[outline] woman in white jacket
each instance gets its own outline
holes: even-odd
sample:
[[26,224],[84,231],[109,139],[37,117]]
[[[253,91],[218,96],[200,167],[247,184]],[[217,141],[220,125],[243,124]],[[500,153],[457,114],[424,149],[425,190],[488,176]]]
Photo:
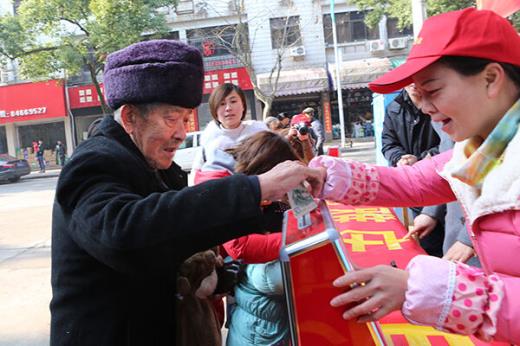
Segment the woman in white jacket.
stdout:
[[229,138],[231,144],[236,144],[241,140],[253,134],[267,129],[266,125],[260,121],[252,120],[244,121],[247,110],[246,98],[244,92],[236,85],[229,83],[224,83],[216,88],[210,96],[209,101],[210,112],[214,120],[210,122],[201,135],[201,148],[197,153],[192,168],[192,174],[197,174],[206,160],[205,155],[206,148],[216,139],[222,136]]

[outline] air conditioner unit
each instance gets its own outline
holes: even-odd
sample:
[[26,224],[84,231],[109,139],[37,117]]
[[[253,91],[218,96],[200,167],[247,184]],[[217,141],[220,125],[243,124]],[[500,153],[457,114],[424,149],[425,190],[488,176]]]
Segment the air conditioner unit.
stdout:
[[177,15],[193,14],[194,12],[194,7],[193,0],[180,0],[175,7],[175,11]]
[[298,46],[290,49],[290,56],[293,57],[300,57],[305,56],[306,53],[305,50],[304,46]]
[[374,52],[383,51],[385,48],[385,42],[382,40],[371,40],[373,41],[368,41],[368,49],[370,52]]
[[389,39],[389,49],[403,49],[407,47],[407,43],[408,39],[407,37],[399,37],[397,38],[393,38]]

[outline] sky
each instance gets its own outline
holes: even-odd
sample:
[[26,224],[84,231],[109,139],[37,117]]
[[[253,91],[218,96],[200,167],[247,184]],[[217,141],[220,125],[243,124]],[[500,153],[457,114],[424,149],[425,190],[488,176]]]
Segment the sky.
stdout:
[[3,15],[7,13],[8,12],[12,12],[12,4],[11,0],[0,0],[0,15]]

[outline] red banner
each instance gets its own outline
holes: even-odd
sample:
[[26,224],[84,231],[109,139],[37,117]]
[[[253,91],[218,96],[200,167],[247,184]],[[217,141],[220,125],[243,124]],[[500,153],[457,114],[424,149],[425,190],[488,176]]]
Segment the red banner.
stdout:
[[[92,84],[87,85],[70,87],[69,87],[67,91],[68,92],[70,108],[73,109],[92,107],[97,107],[101,105],[95,86]],[[100,84],[101,89],[102,93],[104,92],[103,85],[104,84]]]
[[331,134],[332,134],[332,125],[331,112],[331,108],[330,101],[328,100],[324,102],[323,103],[323,112],[324,128],[326,133]]
[[[383,207],[354,207],[341,204],[328,202],[330,211],[337,229],[342,236],[352,261],[359,267],[366,267],[381,264],[389,265],[394,261],[400,269],[404,269],[412,258],[424,252],[415,240],[404,240],[403,238],[407,231],[391,209]],[[405,319],[399,311],[395,311],[379,321],[383,332],[394,346],[423,345],[451,345],[455,346],[462,345],[507,345],[503,343],[486,343],[475,338],[456,334],[445,333],[431,327],[412,325]]]
[[253,86],[250,78],[247,72],[246,68],[234,68],[230,69],[226,69],[210,71],[207,71],[204,76],[203,93],[205,94],[209,94],[218,86],[224,83],[232,83],[239,86],[242,90],[252,90]]
[[0,87],[0,124],[59,117],[65,117],[67,113],[66,110],[64,88],[62,81],[54,80],[49,81],[30,83],[24,83]]
[[520,0],[477,0],[477,8],[480,9],[490,10],[504,17],[508,17],[520,9]]

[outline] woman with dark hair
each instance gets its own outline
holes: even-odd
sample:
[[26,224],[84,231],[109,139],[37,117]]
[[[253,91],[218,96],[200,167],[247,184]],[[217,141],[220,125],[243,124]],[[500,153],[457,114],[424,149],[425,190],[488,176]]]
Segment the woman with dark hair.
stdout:
[[[228,315],[229,329],[227,340],[227,346],[258,345],[287,345],[289,336],[288,321],[280,265],[277,261],[281,245],[281,233],[251,235],[235,239],[223,244],[224,249],[233,260],[241,260],[245,263],[250,263],[246,266],[244,278],[235,286],[234,294],[236,305]],[[215,140],[208,148],[208,160],[203,166],[196,179],[196,183],[211,179],[230,175],[234,172],[249,175],[253,175],[268,171],[279,163],[288,160],[302,160],[295,149],[286,138],[269,131],[262,131],[248,137],[237,144],[231,147],[229,142]],[[269,203],[265,202],[262,208],[267,208],[276,213],[282,213],[290,207],[282,202]]]
[[209,107],[213,120],[206,127],[201,136],[201,148],[197,153],[193,163],[192,174],[196,175],[206,160],[206,154],[207,146],[211,144],[214,140],[220,137],[226,137],[231,143],[235,143],[259,131],[267,130],[266,126],[263,122],[254,120],[244,121],[247,111],[247,106],[245,94],[238,86],[230,83],[225,83],[215,88],[209,98]]
[[344,308],[343,318],[363,322],[376,320],[399,308],[411,323],[433,326],[444,331],[476,336],[487,341],[493,340],[520,344],[520,268],[510,256],[520,251],[520,37],[508,21],[493,12],[468,8],[431,17],[424,24],[406,62],[369,85],[374,92],[389,93],[413,82],[422,96],[421,108],[456,142],[453,149],[413,165],[394,168],[374,166],[322,157],[311,160],[310,167],[324,167],[328,171],[322,197],[350,204],[389,206],[436,205],[458,200],[464,212],[466,223],[475,251],[481,262],[482,269],[469,266],[461,262],[450,261],[428,256],[415,256],[405,270],[384,266],[361,269],[338,278],[333,285],[350,289],[332,299],[331,305]]

